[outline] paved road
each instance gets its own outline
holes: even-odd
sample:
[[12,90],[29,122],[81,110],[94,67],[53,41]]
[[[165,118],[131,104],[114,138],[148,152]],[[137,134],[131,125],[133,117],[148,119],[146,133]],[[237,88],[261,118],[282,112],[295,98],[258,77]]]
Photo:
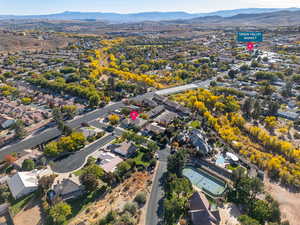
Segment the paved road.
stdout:
[[146,225],[155,225],[162,224],[162,220],[163,210],[162,203],[164,195],[163,186],[163,177],[164,175],[167,171],[167,159],[170,153],[170,149],[165,149],[160,151],[159,152],[159,162],[158,166],[153,182],[147,209],[146,218]]
[[97,141],[93,143],[79,151],[59,161],[54,162],[52,166],[51,167],[54,172],[60,173],[64,173],[71,172],[83,166],[88,155],[89,155],[96,151],[116,138],[116,136],[111,134],[107,135],[109,136],[105,136]]
[[[39,134],[32,136],[17,143],[6,147],[1,149],[0,152],[0,161],[6,154],[10,154],[14,152],[20,152],[26,149],[29,149],[48,141],[58,137],[62,134],[61,133],[57,128],[50,128]],[[105,114],[120,108],[124,106],[125,105],[121,102],[117,102],[117,103],[103,107],[105,108],[95,110],[84,115],[76,118],[72,120],[67,123],[70,127],[74,129],[80,127],[82,123],[91,121],[105,115]]]
[[189,90],[200,88],[205,88],[209,86],[211,81],[215,80],[213,79],[208,79],[210,80],[202,81],[197,81],[190,84],[185,85],[171,88],[169,88],[157,91],[155,93],[159,95],[167,95],[174,94]]
[[[103,147],[105,145],[112,141],[117,137],[122,135],[124,131],[118,128],[115,128],[112,134],[110,134],[100,139],[94,143],[71,155],[59,161],[53,162],[53,164],[51,167],[54,172],[60,173],[64,173],[71,172],[78,169],[83,166],[88,155],[89,155]],[[102,123],[97,120],[95,120],[88,123],[88,124],[101,129],[105,129],[107,126],[107,124]]]

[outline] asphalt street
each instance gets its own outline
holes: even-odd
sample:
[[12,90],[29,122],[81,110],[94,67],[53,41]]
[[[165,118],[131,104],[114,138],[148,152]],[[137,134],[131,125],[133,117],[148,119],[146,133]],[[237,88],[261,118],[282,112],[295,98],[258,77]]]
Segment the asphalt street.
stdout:
[[149,200],[147,208],[146,219],[146,225],[155,225],[162,224],[162,222],[163,208],[162,203],[164,195],[163,184],[163,177],[164,175],[167,171],[167,159],[170,154],[170,150],[169,149],[165,149],[158,152],[159,156],[159,162],[158,166],[153,182]]
[[116,136],[109,134],[108,136],[104,136],[104,137],[91,144],[77,152],[59,161],[54,162],[51,166],[52,170],[55,172],[60,173],[64,173],[71,172],[83,166],[87,157],[87,156],[96,151],[116,138]]
[[210,79],[205,81],[200,81],[185,85],[171,88],[163,89],[155,92],[156,94],[161,95],[167,95],[179,93],[184,91],[189,90],[200,88],[205,88],[209,86],[211,81],[215,80],[214,79]]

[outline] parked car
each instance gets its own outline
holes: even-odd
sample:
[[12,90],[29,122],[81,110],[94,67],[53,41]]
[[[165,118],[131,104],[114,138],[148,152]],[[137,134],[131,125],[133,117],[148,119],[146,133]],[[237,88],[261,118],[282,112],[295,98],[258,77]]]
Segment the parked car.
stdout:
[[112,132],[114,131],[114,127],[112,126],[107,126],[106,129],[106,131],[111,133]]

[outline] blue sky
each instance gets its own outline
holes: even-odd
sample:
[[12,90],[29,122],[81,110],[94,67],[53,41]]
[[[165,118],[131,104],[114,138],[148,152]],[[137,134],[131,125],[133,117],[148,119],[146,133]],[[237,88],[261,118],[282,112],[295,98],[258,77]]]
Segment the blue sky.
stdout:
[[0,14],[41,14],[54,13],[66,11],[104,12],[113,12],[126,13],[152,11],[174,11],[199,12],[208,12],[218,10],[245,8],[261,8],[266,7],[268,8],[273,7],[275,8],[300,7],[300,0],[0,0]]

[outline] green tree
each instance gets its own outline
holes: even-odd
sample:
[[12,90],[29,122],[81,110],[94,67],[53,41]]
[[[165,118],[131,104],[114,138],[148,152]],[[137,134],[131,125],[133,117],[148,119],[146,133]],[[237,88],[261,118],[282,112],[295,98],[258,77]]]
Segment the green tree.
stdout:
[[252,205],[255,201],[257,195],[261,193],[263,189],[263,185],[261,181],[257,178],[253,178],[245,177],[240,172],[235,175],[234,191],[230,193],[230,197],[233,197],[233,201],[237,202],[236,203],[245,205],[247,210],[249,211],[252,206]]
[[247,116],[249,117],[251,114],[253,107],[253,103],[252,98],[246,98],[243,104],[242,103],[242,108],[241,108],[242,110],[246,115]]
[[271,217],[271,211],[267,202],[263,200],[256,200],[253,205],[249,213],[249,215],[253,218],[257,220],[262,224],[263,224],[267,221],[270,221]]
[[62,112],[66,114],[68,116],[66,117],[73,118],[74,118],[76,114],[77,108],[75,105],[66,105],[62,107]]
[[27,135],[27,131],[25,129],[23,121],[19,120],[18,119],[14,125],[15,136],[18,138],[22,139],[23,138]]
[[22,170],[26,171],[30,171],[34,169],[35,169],[35,162],[31,159],[25,159],[22,164]]
[[246,71],[250,69],[248,65],[244,64],[240,67],[241,72],[242,71]]
[[237,73],[237,71],[236,70],[232,70],[232,69],[228,71],[228,76],[232,79],[234,79]]
[[70,205],[64,202],[61,202],[55,205],[50,209],[49,214],[50,215],[52,219],[55,224],[62,224],[66,221],[68,216],[71,215],[72,211],[72,209]]
[[292,94],[293,83],[291,81],[287,81],[286,84],[283,89],[281,94],[282,94],[283,97],[290,97]]
[[145,204],[147,199],[146,198],[146,193],[144,192],[139,192],[136,196],[134,200],[136,202],[140,205],[141,205]]
[[183,151],[179,151],[174,154],[168,157],[168,161],[167,168],[168,166],[168,171],[175,174],[180,177],[181,177],[182,173],[182,170],[185,164],[186,157],[184,152]]
[[6,202],[8,202],[8,199],[9,201],[11,195],[10,192],[9,187],[5,184],[1,184],[0,187],[0,204],[2,204]]
[[147,147],[151,152],[154,152],[158,150],[159,148],[155,142],[149,141],[148,140]]
[[96,94],[95,94],[89,97],[89,105],[92,107],[98,106],[100,104],[101,100],[100,96]]
[[52,116],[54,120],[56,123],[57,124],[58,124],[63,121],[63,115],[60,108],[56,107],[52,109]]
[[86,139],[83,133],[81,132],[74,132],[72,133],[71,133],[70,137],[75,144],[76,148],[75,146],[76,150],[78,150],[84,147]]
[[135,225],[136,223],[135,219],[134,218],[130,213],[126,212],[124,213],[123,213],[118,222],[117,223],[117,224],[128,225]]
[[259,223],[260,222],[246,215],[240,215],[238,219],[241,224],[242,225],[262,225]]
[[136,204],[131,202],[127,202],[124,206],[123,210],[129,212],[130,214],[134,216],[137,212],[137,206]]
[[119,164],[118,165],[116,170],[116,174],[121,177],[123,177],[131,168],[131,166],[125,161],[123,162],[122,162]]
[[258,61],[254,60],[252,60],[251,65],[251,67],[255,67],[254,68],[259,66],[259,65]]
[[85,168],[84,169],[84,174],[91,174],[96,176],[96,178],[101,179],[104,175],[105,173],[103,169],[99,166],[95,164],[91,164],[93,165],[88,166]]
[[32,101],[32,99],[28,97],[25,97],[21,98],[21,100],[22,104],[27,105],[29,105]]
[[118,216],[116,212],[114,211],[110,211],[104,218],[100,220],[99,225],[103,225],[114,224],[116,221]]
[[268,62],[269,58],[268,60],[268,56],[267,58],[266,56],[262,58],[263,62]]
[[52,186],[57,175],[53,174],[52,175],[46,176],[41,177],[38,181],[38,186],[42,192],[42,193],[46,193],[51,187]]
[[100,184],[98,179],[96,175],[91,173],[87,173],[83,174],[80,178],[81,183],[85,186],[85,188],[88,192],[92,192],[98,189],[99,185]]
[[168,185],[168,193],[171,193],[172,195],[176,195],[178,198],[184,196],[182,197],[187,197],[192,194],[193,190],[192,186],[190,182],[187,178],[170,178],[172,179],[167,179],[169,180]]
[[278,112],[278,111],[280,108],[280,104],[274,101],[271,101],[268,105],[268,115],[273,116],[275,116]]
[[253,107],[252,116],[254,119],[258,119],[261,115],[262,114],[262,110],[261,105],[259,100],[256,100],[254,103]]
[[275,90],[273,86],[272,88],[272,86],[268,84],[264,86],[261,88],[261,93],[264,95],[272,95],[273,94]]
[[47,156],[51,156],[54,157],[59,155],[60,153],[60,149],[59,151],[57,142],[51,142],[49,143],[45,146],[45,147],[44,151]]
[[163,203],[164,211],[164,219],[166,224],[169,225],[177,224],[178,220],[179,220],[180,216],[184,214],[187,202],[187,200],[186,199],[181,197],[179,198],[173,196],[170,198],[165,199]]

